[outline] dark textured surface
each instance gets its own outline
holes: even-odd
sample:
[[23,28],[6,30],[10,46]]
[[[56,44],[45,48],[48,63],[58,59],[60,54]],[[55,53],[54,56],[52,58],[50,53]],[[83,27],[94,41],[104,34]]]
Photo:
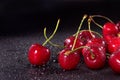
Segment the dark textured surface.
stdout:
[[[57,60],[57,54],[61,49],[56,48],[49,45],[45,45],[51,50],[52,53],[51,58],[47,65],[39,67],[35,67],[30,65],[27,59],[27,55],[28,49],[29,48],[31,44],[38,42],[39,43],[43,43],[45,39],[44,40],[42,29],[41,32],[24,33],[24,35],[21,33],[14,35],[5,35],[0,37],[0,80],[112,80],[110,79],[119,80],[120,78],[120,76],[119,75],[112,72],[112,71],[107,64],[106,64],[104,68],[99,70],[91,70],[87,68],[82,59],[81,61],[76,69],[71,71],[65,71],[60,68],[58,63]],[[63,29],[62,31],[57,33],[52,40],[53,41],[59,44],[63,45],[63,42],[66,37],[74,33],[75,31],[74,29],[70,30]],[[50,31],[47,33],[51,33],[51,31],[47,30]]]

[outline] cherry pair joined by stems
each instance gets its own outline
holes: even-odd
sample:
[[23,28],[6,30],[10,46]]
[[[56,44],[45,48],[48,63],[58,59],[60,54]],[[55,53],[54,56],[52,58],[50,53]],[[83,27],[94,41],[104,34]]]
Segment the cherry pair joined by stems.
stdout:
[[[79,48],[82,44],[79,42],[78,35],[83,22],[87,16],[88,15],[84,15],[82,20],[81,21],[81,22],[76,33],[74,37],[72,36],[70,40],[73,39],[71,43],[73,44],[68,43],[72,46],[66,46],[66,48],[59,52],[58,59],[59,64],[61,68],[67,70],[71,70],[76,68],[80,61],[80,56],[76,49],[79,45]],[[68,39],[67,41],[69,42]]]

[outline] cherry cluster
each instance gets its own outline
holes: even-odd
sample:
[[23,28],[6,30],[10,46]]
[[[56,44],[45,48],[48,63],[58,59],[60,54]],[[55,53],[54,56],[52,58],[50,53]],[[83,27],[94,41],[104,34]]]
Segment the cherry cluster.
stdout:
[[[82,20],[81,20],[80,24],[76,33],[66,38],[64,42],[64,46],[62,46],[63,50],[59,52],[58,58],[58,62],[61,68],[65,70],[71,70],[75,69],[80,62],[81,61],[81,57],[83,57],[84,61],[84,62],[88,68],[93,69],[99,69],[103,68],[106,62],[107,61],[111,69],[115,72],[120,73],[120,36],[120,22],[119,22],[116,24],[108,18],[104,16],[98,15],[92,15],[90,16],[84,15]],[[49,43],[50,44],[53,46],[59,47],[60,45],[55,44],[50,41],[53,37],[57,31],[60,20],[59,18],[55,29],[52,35],[48,38],[46,35],[46,28],[44,28],[44,36],[46,39],[46,40],[42,45],[38,43],[34,44],[31,45],[28,52],[28,58],[29,62],[33,65],[40,66],[45,64],[49,61],[51,53],[49,49],[46,46],[45,48],[45,44]],[[91,30],[90,25],[91,21],[95,23],[97,26],[101,28],[102,32],[102,34],[100,34],[97,32]],[[102,26],[95,22],[94,17],[99,17],[109,20]],[[88,18],[88,29],[86,30],[80,30],[83,23],[86,18]]]

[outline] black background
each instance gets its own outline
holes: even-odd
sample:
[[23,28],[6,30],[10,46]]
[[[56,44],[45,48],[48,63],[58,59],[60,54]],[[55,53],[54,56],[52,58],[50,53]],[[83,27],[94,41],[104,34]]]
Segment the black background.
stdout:
[[110,0],[73,0],[16,0],[2,0],[4,1],[0,1],[0,32],[3,33],[13,33],[22,32],[35,31],[39,29],[41,29],[46,26],[48,27],[52,27],[56,22],[59,17],[63,22],[63,25],[67,20],[68,24],[69,22],[71,26],[71,22],[78,24],[78,22],[84,14],[92,15],[93,14],[97,14],[106,16],[110,18],[114,21],[116,22],[119,21],[120,14],[119,5],[120,1]]

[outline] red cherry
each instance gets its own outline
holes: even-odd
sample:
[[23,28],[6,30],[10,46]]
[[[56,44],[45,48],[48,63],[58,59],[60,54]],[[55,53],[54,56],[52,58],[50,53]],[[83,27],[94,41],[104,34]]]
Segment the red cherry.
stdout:
[[117,73],[120,73],[120,50],[117,51],[110,55],[109,60],[109,64],[112,70]]
[[81,31],[78,35],[78,39],[79,38],[83,41],[84,45],[90,40],[91,40],[91,39],[96,37],[96,35],[92,32],[93,35],[91,35],[90,31],[86,30],[85,31]]
[[105,38],[94,38],[90,40],[89,40],[87,44],[91,44],[91,45],[95,43],[97,43],[103,45],[103,47],[106,47],[106,43],[104,39]]
[[[106,53],[106,49],[107,45],[106,47],[105,42],[103,38],[94,38],[90,40],[89,40],[87,44],[85,45],[86,47],[93,46],[98,46],[100,50],[101,49],[104,53]],[[87,48],[83,48],[82,53],[83,56],[84,54],[88,49]]]
[[113,34],[109,35],[105,35],[104,38],[108,45],[109,42],[111,42],[111,39],[117,36]]
[[30,48],[29,49],[28,55],[28,59],[31,64],[40,66],[46,64],[48,61],[50,57],[50,53],[49,49],[39,44],[32,44]]
[[103,36],[107,43],[108,42],[112,39],[111,38],[119,36],[118,35],[118,31],[119,33],[118,28],[114,23],[108,22],[106,23],[105,23],[102,30]]
[[114,35],[112,34],[116,35],[118,33],[118,29],[114,23],[108,22],[104,24],[103,29],[103,36],[110,35]]
[[69,54],[66,53],[72,50],[68,49],[65,49],[61,51],[60,50],[58,58],[59,64],[60,65],[62,69],[69,70],[75,69],[79,63],[80,61],[80,56],[77,52],[73,52]]
[[120,45],[120,38],[118,37],[114,37],[116,38],[112,38],[111,40],[108,44],[108,49],[111,54],[119,49]]
[[[75,40],[75,36],[71,36],[67,38],[66,38],[64,42],[64,45],[66,48],[70,48],[70,50],[73,46],[74,40]],[[79,48],[77,47],[83,46],[83,43],[81,39],[77,38],[76,43],[74,48]],[[81,49],[76,50],[79,52],[77,53],[81,53]]]
[[105,63],[106,57],[104,50],[100,48],[100,47],[93,44],[94,45],[89,45],[88,47],[90,48],[84,48],[83,50],[83,54],[85,55],[83,55],[86,66],[91,69],[99,69],[103,67]]

